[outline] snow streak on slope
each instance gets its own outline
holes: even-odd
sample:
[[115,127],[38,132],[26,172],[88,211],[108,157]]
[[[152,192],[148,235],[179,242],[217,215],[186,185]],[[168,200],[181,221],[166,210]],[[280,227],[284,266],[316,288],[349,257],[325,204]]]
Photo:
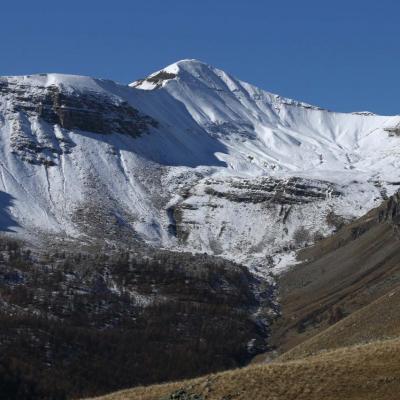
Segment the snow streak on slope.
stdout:
[[361,113],[347,114],[332,112],[266,92],[232,77],[224,72],[194,60],[183,60],[128,86],[93,78],[54,74],[0,78],[0,189],[6,197],[2,212],[10,215],[2,219],[21,235],[30,237],[40,231],[43,237],[86,240],[131,241],[144,240],[158,246],[211,253],[241,261],[261,270],[267,265],[283,268],[295,250],[332,231],[345,220],[360,216],[397,189],[400,146],[400,137],[388,135],[385,129],[398,125],[400,118]]

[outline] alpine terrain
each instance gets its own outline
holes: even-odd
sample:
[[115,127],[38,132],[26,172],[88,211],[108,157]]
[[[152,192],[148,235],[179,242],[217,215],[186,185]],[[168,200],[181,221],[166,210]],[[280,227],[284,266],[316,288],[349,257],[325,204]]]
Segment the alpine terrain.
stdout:
[[[0,349],[0,370],[8,377],[0,386],[4,393],[16,393],[17,398],[79,398],[133,386],[189,378],[247,364],[252,359],[263,362],[279,357],[275,367],[253,366],[248,369],[168,386],[123,395],[135,398],[214,399],[244,399],[247,377],[253,368],[256,383],[306,363],[305,372],[321,367],[327,374],[346,357],[345,346],[355,350],[355,360],[371,359],[370,348],[384,360],[388,347],[356,347],[374,340],[396,340],[399,325],[386,323],[368,339],[361,333],[376,323],[367,321],[389,302],[385,310],[395,310],[395,295],[390,301],[385,297],[400,285],[398,240],[400,169],[400,116],[380,116],[369,112],[339,113],[269,93],[198,60],[182,60],[129,85],[81,76],[52,74],[0,77]],[[224,378],[238,380],[225,391]],[[203,390],[208,381],[219,396]],[[271,398],[281,398],[278,385]],[[390,349],[398,349],[399,343],[390,341]],[[318,358],[321,351],[330,351],[326,358]],[[399,388],[391,381],[393,394]],[[304,377],[296,375],[300,386]]]
[[364,112],[349,114],[336,113],[268,93],[232,77],[226,73],[195,60],[183,60],[126,87],[113,82],[83,77],[52,74],[0,78],[1,140],[1,186],[3,201],[2,227],[34,242],[50,240],[92,242],[106,235],[109,241],[142,241],[160,247],[209,253],[240,261],[263,272],[285,266],[291,258],[290,251],[333,231],[336,223],[361,216],[395,191],[400,180],[398,175],[400,142],[395,133],[400,117],[379,116]]

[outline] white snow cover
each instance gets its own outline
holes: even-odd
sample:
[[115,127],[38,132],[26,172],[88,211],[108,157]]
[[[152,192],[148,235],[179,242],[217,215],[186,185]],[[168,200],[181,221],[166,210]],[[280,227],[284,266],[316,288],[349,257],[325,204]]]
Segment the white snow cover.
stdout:
[[[400,120],[400,116],[379,116],[369,113],[338,113],[325,110],[263,91],[247,83],[238,80],[222,71],[195,60],[183,60],[164,69],[164,71],[177,74],[176,79],[166,80],[162,89],[184,104],[190,114],[198,124],[211,132],[224,146],[224,151],[217,153],[218,158],[226,162],[228,168],[241,173],[256,175],[280,171],[331,179],[339,171],[354,169],[356,174],[368,171],[369,175],[377,174],[384,179],[397,179],[397,165],[395,148],[399,149],[397,138],[390,138],[384,133],[383,128],[396,125]],[[146,87],[146,81],[139,85],[133,85],[137,88]],[[342,176],[337,181],[342,182]]]
[[[383,197],[398,189],[400,159],[400,137],[390,135],[384,130],[400,123],[400,116],[380,116],[369,113],[337,113],[285,98],[259,89],[207,64],[194,60],[182,60],[168,67],[151,75],[154,79],[137,81],[128,86],[88,77],[52,74],[0,78],[0,81],[22,85],[33,95],[50,86],[56,86],[69,93],[92,93],[107,97],[117,104],[123,101],[157,121],[159,125],[137,138],[114,132],[107,134],[62,129],[58,125],[52,126],[33,116],[25,116],[11,111],[13,99],[0,93],[0,221],[2,228],[30,238],[38,232],[58,237],[90,239],[90,234],[83,229],[76,209],[101,210],[114,217],[118,224],[131,229],[132,235],[158,246],[217,254],[252,266],[255,271],[274,265],[280,272],[289,263],[294,262],[293,249],[301,245],[293,242],[300,229],[306,227],[310,235],[331,233],[333,227],[326,221],[329,213],[346,218],[358,217],[381,202]],[[270,176],[285,182],[291,177],[300,177],[325,189],[320,180],[327,182],[325,199],[293,206],[265,203],[245,203],[211,195],[210,187],[221,193],[243,193],[244,189],[237,189],[237,182],[251,182],[256,185]],[[58,147],[63,140],[72,143],[71,151],[58,155],[54,166],[29,164],[13,153],[10,144],[15,134],[15,123],[28,136],[42,146],[49,142]],[[171,224],[180,224],[186,231],[184,241],[171,232]],[[179,222],[171,212],[173,208],[179,208]],[[341,192],[341,196],[331,196],[332,187]],[[282,212],[289,214],[283,221]]]

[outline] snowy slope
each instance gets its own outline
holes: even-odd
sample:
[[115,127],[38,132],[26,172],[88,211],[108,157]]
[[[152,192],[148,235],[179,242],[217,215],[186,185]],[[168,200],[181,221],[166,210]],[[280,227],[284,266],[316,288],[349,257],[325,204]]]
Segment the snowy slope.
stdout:
[[[383,172],[374,164],[383,162],[390,171],[385,171],[387,177],[396,170],[396,156],[393,152],[393,145],[397,146],[397,139],[388,139],[382,128],[396,125],[400,117],[377,116],[373,114],[348,114],[331,112],[263,91],[247,83],[237,80],[224,72],[194,60],[184,60],[165,68],[164,71],[176,75],[176,78],[167,80],[162,84],[162,89],[184,104],[188,111],[198,124],[208,131],[210,135],[217,138],[226,148],[219,157],[228,163],[228,167],[238,172],[249,172],[258,175],[273,170],[313,174],[315,169],[329,171],[355,169]],[[131,84],[137,88],[154,88],[145,81]]]
[[128,86],[109,81],[76,76],[53,74],[0,78],[0,198],[2,202],[0,221],[3,231],[12,231],[31,240],[72,240],[91,241],[105,238],[111,242],[142,240],[158,246],[212,253],[244,262],[261,270],[267,265],[282,269],[292,258],[295,250],[330,232],[342,221],[361,215],[397,189],[399,164],[400,138],[384,130],[400,123],[400,116],[381,116],[365,113],[343,114],[328,111],[266,92],[196,60],[183,60]]

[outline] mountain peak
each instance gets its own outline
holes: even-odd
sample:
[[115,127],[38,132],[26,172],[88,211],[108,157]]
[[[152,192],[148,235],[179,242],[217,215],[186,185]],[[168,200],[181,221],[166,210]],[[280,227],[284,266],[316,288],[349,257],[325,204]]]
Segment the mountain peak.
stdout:
[[195,66],[208,66],[209,68],[209,65],[202,61],[195,59],[182,59],[175,62],[164,68],[164,70],[166,70],[170,68],[177,67],[179,68],[180,66],[182,67]]
[[[146,78],[138,80],[130,84],[129,86],[144,90],[152,90],[162,88],[174,93],[174,97],[182,95],[183,86],[190,88],[188,95],[189,99],[195,91],[198,96],[207,97],[210,104],[215,104],[216,97],[221,97],[222,93],[229,94],[232,101],[232,95],[236,102],[242,102],[243,98],[252,99],[249,101],[254,101],[262,99],[269,104],[275,103],[279,103],[313,109],[321,109],[306,103],[294,100],[277,95],[258,88],[255,86],[238,79],[223,70],[214,67],[201,61],[194,59],[182,59],[158,71],[151,74]],[[224,99],[218,99],[225,104],[228,100],[225,95]],[[177,86],[182,88],[177,90],[180,94],[174,92]],[[177,81],[183,85],[176,85]],[[245,115],[243,119],[247,119]]]
[[166,67],[151,74],[148,77],[132,82],[129,86],[141,89],[148,90],[157,89],[163,86],[168,81],[178,77],[193,76],[197,78],[207,76],[211,73],[215,73],[216,69],[205,63],[196,59],[183,59],[166,66]]

